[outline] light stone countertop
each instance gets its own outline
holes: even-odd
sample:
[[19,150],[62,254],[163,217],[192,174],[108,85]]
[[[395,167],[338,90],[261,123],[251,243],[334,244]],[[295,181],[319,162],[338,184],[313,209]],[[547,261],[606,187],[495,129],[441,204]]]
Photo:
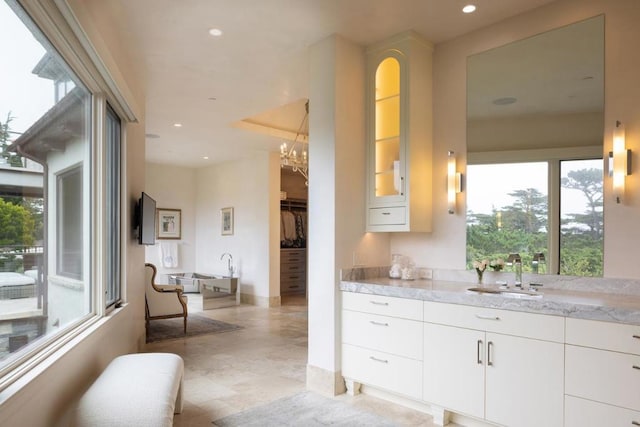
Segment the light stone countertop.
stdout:
[[[437,280],[419,280],[407,281],[385,278],[369,278],[362,280],[341,280],[340,290],[350,292],[421,300],[534,313],[612,322],[640,325],[640,295],[611,294],[600,292],[588,292],[564,289],[542,288],[539,292],[542,296],[528,297],[530,296],[515,297],[496,294],[478,294],[467,289],[478,285],[472,283]],[[498,288],[494,284],[486,287]]]

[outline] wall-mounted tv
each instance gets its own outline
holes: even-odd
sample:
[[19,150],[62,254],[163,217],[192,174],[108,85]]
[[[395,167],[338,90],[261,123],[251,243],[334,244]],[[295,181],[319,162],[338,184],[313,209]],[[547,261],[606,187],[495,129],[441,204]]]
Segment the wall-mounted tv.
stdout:
[[155,245],[156,220],[156,201],[143,191],[138,204],[138,243],[144,245]]

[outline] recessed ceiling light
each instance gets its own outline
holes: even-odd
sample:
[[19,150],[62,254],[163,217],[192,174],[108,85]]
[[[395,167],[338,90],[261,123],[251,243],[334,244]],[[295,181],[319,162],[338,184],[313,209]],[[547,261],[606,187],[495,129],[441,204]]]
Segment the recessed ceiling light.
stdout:
[[178,128],[182,127],[182,124],[180,123],[174,123],[173,126]]
[[476,6],[472,4],[468,4],[462,8],[463,13],[472,13],[476,10]]
[[204,161],[205,160],[208,160],[210,158],[207,156],[203,156]]
[[212,28],[209,30],[209,34],[212,36],[216,37],[220,37],[223,33],[221,29],[216,28]]
[[514,97],[504,97],[502,98],[498,98],[493,100],[492,103],[496,105],[507,105],[515,103],[518,100]]

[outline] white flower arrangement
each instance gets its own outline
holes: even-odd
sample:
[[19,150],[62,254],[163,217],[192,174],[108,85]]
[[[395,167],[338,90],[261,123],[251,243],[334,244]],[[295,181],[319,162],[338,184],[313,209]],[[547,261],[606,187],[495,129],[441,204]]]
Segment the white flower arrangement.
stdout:
[[505,263],[503,259],[499,258],[499,259],[490,262],[489,267],[494,271],[500,271],[504,269],[505,265]]

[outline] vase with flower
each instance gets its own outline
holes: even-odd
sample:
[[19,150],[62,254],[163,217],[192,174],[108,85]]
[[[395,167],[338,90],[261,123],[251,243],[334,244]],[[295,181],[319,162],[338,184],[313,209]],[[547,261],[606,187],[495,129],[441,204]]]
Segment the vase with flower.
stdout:
[[478,284],[482,285],[483,281],[483,275],[486,268],[489,263],[486,259],[481,261],[474,261],[473,265],[475,269],[477,274]]

